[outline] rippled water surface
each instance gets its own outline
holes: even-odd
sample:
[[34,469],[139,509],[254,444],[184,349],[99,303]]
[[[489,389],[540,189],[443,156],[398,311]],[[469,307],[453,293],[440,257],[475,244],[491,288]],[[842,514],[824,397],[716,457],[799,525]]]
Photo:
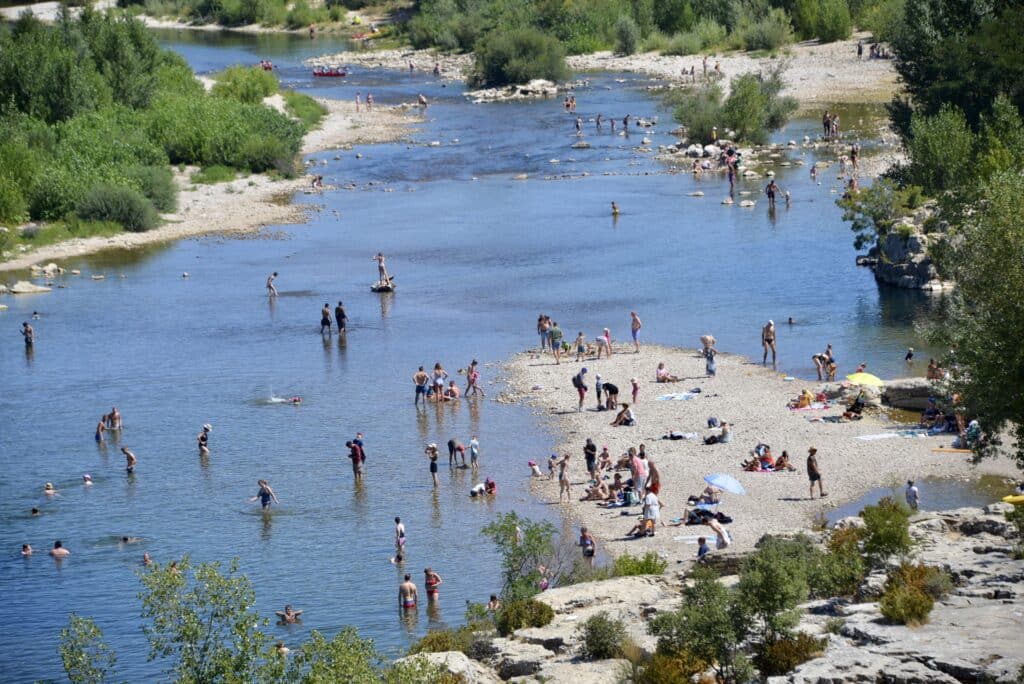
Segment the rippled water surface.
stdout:
[[[380,104],[412,101],[422,91],[433,103],[409,142],[315,155],[329,184],[358,186],[297,199],[313,208],[309,222],[264,239],[204,238],[128,254],[110,253],[71,262],[84,276],[59,279],[67,287],[39,297],[7,298],[0,358],[3,477],[0,481],[0,589],[15,620],[0,646],[0,681],[27,682],[60,674],[56,637],[70,610],[94,616],[120,654],[120,673],[132,682],[159,671],[146,662],[134,576],[144,550],[161,562],[188,552],[197,560],[240,559],[266,615],[288,603],[306,610],[304,625],[270,630],[292,645],[314,627],[331,633],[349,623],[395,654],[430,625],[459,623],[466,600],[483,601],[497,586],[497,559],[478,531],[497,511],[514,510],[561,524],[553,510],[529,500],[524,461],[544,454],[553,438],[523,409],[484,400],[414,411],[410,377],[418,366],[440,361],[453,371],[475,358],[490,364],[533,342],[538,312],[552,313],[571,338],[579,328],[592,337],[607,325],[619,339],[627,337],[630,308],[641,313],[644,340],[693,346],[701,333],[714,332],[722,350],[757,355],[760,327],[768,317],[779,323],[780,370],[808,376],[811,354],[832,342],[844,374],[861,360],[882,377],[905,373],[903,350],[919,344],[911,324],[930,307],[919,295],[879,289],[867,271],[855,267],[851,234],[834,205],[835,171],[811,185],[806,167],[778,167],[779,184],[793,193],[793,206],[769,213],[757,180],[739,185],[760,202],[750,210],[720,205],[728,186],[720,177],[695,181],[636,150],[646,133],[632,130],[629,139],[585,129],[592,149],[575,150],[572,120],[555,101],[478,106],[426,74],[356,70],[344,82],[314,83],[300,59],[337,47],[303,40],[162,32],[161,37],[203,72],[272,57],[287,85],[316,94],[346,98],[371,90]],[[655,146],[671,141],[669,116],[648,96],[643,76],[598,74],[577,92],[582,116],[659,116],[662,124],[647,134]],[[404,624],[394,608],[400,571],[389,563],[393,516],[402,515],[410,531],[408,568],[420,581],[424,565],[434,566],[446,579],[439,612]],[[442,468],[440,490],[431,487],[423,443],[477,434],[483,447],[483,475],[497,478],[501,495],[493,502],[469,501],[472,474]],[[352,322],[346,338],[318,334],[319,307],[343,299]],[[357,430],[366,433],[368,458],[366,483],[354,488],[343,445]],[[400,291],[385,298],[368,292],[377,250],[386,252]],[[124,434],[103,446],[93,442],[94,424],[115,403],[124,414]],[[282,502],[268,518],[247,502],[261,477],[269,479]],[[15,333],[34,309],[40,312],[35,353],[27,357]],[[213,423],[210,459],[197,458],[194,437],[205,422]],[[777,139],[801,139],[819,128],[813,119],[793,122]],[[130,445],[141,461],[133,476],[126,476],[118,445]],[[74,554],[58,567],[44,553],[57,538]],[[275,269],[282,298],[268,304],[262,282]],[[303,396],[302,406],[270,403],[271,396]],[[497,368],[484,367],[485,387],[493,393]],[[38,550],[27,562],[17,555],[23,541]],[[41,495],[46,480],[61,490],[55,499]],[[143,537],[140,544],[119,546],[122,534]],[[612,199],[623,209],[617,222],[608,213]],[[91,489],[79,484],[86,471],[95,479]]]

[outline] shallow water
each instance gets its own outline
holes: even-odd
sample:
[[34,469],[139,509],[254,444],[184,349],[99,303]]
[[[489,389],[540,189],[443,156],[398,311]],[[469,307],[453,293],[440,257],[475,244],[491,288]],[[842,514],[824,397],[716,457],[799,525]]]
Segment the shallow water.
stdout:
[[[752,211],[720,205],[728,186],[720,177],[696,181],[635,150],[646,133],[633,131],[628,140],[587,126],[588,150],[575,150],[572,120],[555,101],[475,106],[428,75],[358,70],[342,82],[315,84],[299,60],[323,50],[304,41],[190,33],[161,35],[203,72],[272,57],[288,86],[340,98],[371,90],[379,103],[409,102],[422,91],[433,103],[410,143],[316,156],[328,183],[359,187],[298,198],[315,210],[307,225],[286,227],[287,239],[204,238],[129,253],[111,252],[66,264],[109,275],[103,282],[65,276],[53,294],[5,299],[6,343],[0,347],[0,414],[4,423],[0,496],[0,588],[13,614],[26,616],[0,645],[0,681],[22,682],[59,675],[56,638],[70,610],[94,616],[120,654],[120,673],[133,682],[159,670],[145,661],[134,575],[144,549],[161,562],[188,552],[197,560],[240,558],[265,615],[289,603],[306,610],[304,625],[269,630],[292,645],[314,627],[330,633],[351,623],[393,655],[432,624],[458,624],[466,600],[483,601],[497,586],[497,559],[478,531],[498,510],[557,520],[555,510],[528,497],[525,460],[545,454],[553,437],[522,408],[483,401],[413,410],[410,375],[439,359],[452,373],[475,357],[488,364],[535,343],[534,324],[540,310],[556,316],[570,339],[579,328],[592,338],[605,325],[625,339],[631,308],[644,318],[643,340],[692,346],[703,332],[714,332],[723,351],[756,355],[764,318],[777,321],[781,370],[803,376],[813,373],[809,356],[833,342],[843,374],[861,360],[882,377],[905,373],[903,350],[921,345],[911,324],[930,309],[924,295],[878,288],[867,270],[855,268],[851,234],[834,205],[835,171],[813,186],[804,167],[779,168],[778,183],[795,197],[791,208],[768,212],[759,181],[739,184],[760,202]],[[401,514],[410,531],[408,570],[420,581],[424,565],[434,566],[445,578],[440,614],[404,624],[394,607],[400,571],[389,564],[393,517]],[[627,75],[588,75],[591,84],[577,92],[581,114],[661,116],[652,144],[668,143],[669,117],[646,93],[647,78]],[[484,474],[497,477],[501,495],[493,502],[469,501],[470,473],[442,468],[440,490],[431,487],[422,444],[475,435],[482,441]],[[319,308],[343,298],[352,321],[346,338],[318,335]],[[343,445],[357,430],[367,434],[367,482],[354,488]],[[91,430],[113,403],[121,407],[126,427],[120,441],[96,447]],[[399,291],[384,297],[367,291],[377,272],[370,256],[385,251]],[[266,518],[248,501],[260,476],[269,479],[282,503]],[[34,355],[25,354],[13,331],[36,308],[41,312]],[[194,437],[204,422],[213,423],[210,459],[197,458]],[[129,445],[141,460],[134,476],[126,477],[117,444]],[[283,297],[269,303],[262,292],[265,276],[277,269]],[[793,122],[777,140],[816,134],[815,120]],[[74,555],[59,568],[44,554],[60,538]],[[271,404],[271,397],[302,396],[301,406]],[[24,562],[17,551],[28,540],[39,554]],[[484,386],[493,395],[496,368],[485,367]],[[49,480],[62,492],[46,501],[40,490]],[[120,535],[143,536],[144,542],[120,548]],[[617,222],[608,215],[611,199],[623,208]],[[84,471],[95,477],[91,489],[79,485]],[[545,181],[553,173],[575,178]]]
[[[923,511],[938,511],[966,507],[979,507],[998,502],[1012,490],[1012,486],[1007,483],[1002,476],[986,475],[967,482],[951,478],[926,478],[914,482],[920,493],[919,508]],[[858,515],[865,506],[876,505],[883,497],[893,497],[898,501],[904,501],[905,483],[894,483],[893,486],[876,488],[868,491],[855,501],[840,506],[828,512],[824,517],[824,522],[829,526],[845,518]]]

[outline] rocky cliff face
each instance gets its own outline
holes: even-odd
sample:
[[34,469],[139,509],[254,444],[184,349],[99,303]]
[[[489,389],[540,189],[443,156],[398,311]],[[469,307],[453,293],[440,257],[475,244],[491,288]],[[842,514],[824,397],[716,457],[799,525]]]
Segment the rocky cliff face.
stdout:
[[911,216],[899,220],[888,234],[881,238],[866,261],[872,266],[877,281],[883,283],[907,289],[919,289],[931,291],[944,291],[952,289],[953,283],[942,280],[929,251],[937,243],[945,239],[945,233],[925,234],[922,226],[933,214],[933,208],[925,205]]
[[[918,560],[947,569],[957,585],[952,594],[937,603],[927,624],[914,628],[889,623],[881,616],[877,601],[885,581],[884,568],[867,577],[856,601],[837,599],[816,600],[804,605],[805,612],[798,630],[829,639],[823,656],[807,662],[786,676],[768,678],[770,684],[837,684],[843,682],[885,682],[891,684],[1019,682],[1024,674],[1024,561],[1011,558],[1015,531],[1004,517],[1010,505],[999,503],[984,508],[920,513],[910,522]],[[627,631],[642,653],[650,654],[656,646],[646,627],[651,616],[678,607],[682,579],[668,575],[619,578],[553,589],[537,597],[554,608],[555,620],[546,627],[519,630],[508,638],[495,638],[479,662],[458,653],[430,654],[430,660],[462,675],[467,683],[494,684],[501,682],[562,682],[608,684],[620,681],[626,661],[585,661],[580,656],[579,626],[589,617],[604,610],[627,623]],[[861,518],[849,518],[840,524],[863,525]],[[737,577],[723,577],[723,582],[733,584]],[[737,563],[723,562],[724,572]],[[735,557],[723,555],[722,561],[737,561]],[[835,627],[837,618],[843,622],[835,634]]]

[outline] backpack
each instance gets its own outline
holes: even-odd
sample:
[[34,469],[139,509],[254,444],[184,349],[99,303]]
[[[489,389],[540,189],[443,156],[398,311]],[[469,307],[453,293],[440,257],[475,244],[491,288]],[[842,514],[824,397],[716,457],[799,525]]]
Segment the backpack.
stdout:
[[573,375],[572,378],[572,383],[575,388],[579,389],[583,387],[583,384],[581,380],[579,375]]

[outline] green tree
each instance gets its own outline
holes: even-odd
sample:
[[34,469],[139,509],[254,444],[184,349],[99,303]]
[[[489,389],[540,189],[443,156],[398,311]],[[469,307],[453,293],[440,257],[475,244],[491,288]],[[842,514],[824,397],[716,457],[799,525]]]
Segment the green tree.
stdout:
[[268,622],[254,611],[255,596],[248,578],[240,573],[237,558],[231,561],[226,574],[221,574],[221,563],[202,563],[193,567],[186,556],[180,563],[157,566],[139,576],[144,588],[139,595],[142,605],[142,616],[150,622],[143,629],[150,642],[150,660],[171,658],[169,672],[178,682],[247,682],[255,680],[269,639],[262,629]]
[[816,34],[822,42],[832,42],[849,38],[852,30],[852,22],[847,0],[822,0],[817,13],[816,22]]
[[112,674],[116,663],[116,655],[102,639],[102,631],[90,618],[84,618],[72,613],[69,617],[68,626],[61,630],[59,650],[66,675],[72,684],[101,684]]
[[83,34],[89,49],[89,53],[97,69],[111,90],[115,102],[134,108],[148,107],[155,91],[156,81],[155,75],[156,68],[161,61],[161,50],[152,34],[141,21],[126,15],[94,11],[87,5],[81,12],[77,25]]
[[912,540],[909,534],[909,524],[910,510],[892,497],[884,497],[875,505],[865,507],[860,514],[865,523],[864,551],[877,562],[882,562],[895,555],[903,556],[909,552],[912,545]]
[[959,228],[952,274],[958,285],[946,320],[932,329],[932,340],[950,351],[946,360],[951,376],[949,389],[960,394],[967,414],[979,420],[986,436],[975,447],[977,457],[994,456],[1001,441],[999,435],[1004,431],[1011,433],[1017,466],[1024,469],[1024,360],[1020,342],[1024,332],[1024,221],[1019,204],[1024,194],[1024,179],[1017,170],[997,172],[979,191],[977,200]]
[[975,138],[962,111],[951,105],[945,105],[934,116],[912,115],[908,151],[910,158],[909,181],[923,187],[926,194],[933,195],[948,190],[957,190],[973,172],[967,162],[971,158],[975,143]]
[[478,86],[494,86],[525,83],[533,79],[562,80],[567,76],[563,46],[553,37],[531,27],[517,30],[493,32],[479,42],[476,49],[474,68],[470,78],[472,84]]
[[641,39],[641,31],[635,20],[631,17],[627,15],[620,16],[616,25],[616,45],[615,50],[618,54],[627,55],[632,55],[637,51],[639,43]]
[[745,559],[741,567],[738,589],[743,605],[760,627],[760,639],[763,644],[790,636],[793,628],[799,623],[800,615],[797,606],[807,600],[809,593],[808,577],[815,551],[809,539],[802,537],[795,539],[769,538],[761,542],[757,551]]
[[493,541],[502,560],[503,577],[502,598],[507,601],[527,598],[538,593],[541,576],[538,568],[543,565],[551,566],[555,557],[554,537],[557,529],[549,521],[537,522],[518,516],[514,511],[500,516],[482,529],[483,534]]
[[681,607],[673,612],[659,613],[649,624],[650,633],[658,638],[657,649],[659,654],[666,656],[685,655],[710,665],[725,682],[746,682],[753,674],[749,660],[741,649],[749,633],[751,619],[737,592],[722,585],[713,569],[702,566],[691,572],[692,585],[684,588]]

